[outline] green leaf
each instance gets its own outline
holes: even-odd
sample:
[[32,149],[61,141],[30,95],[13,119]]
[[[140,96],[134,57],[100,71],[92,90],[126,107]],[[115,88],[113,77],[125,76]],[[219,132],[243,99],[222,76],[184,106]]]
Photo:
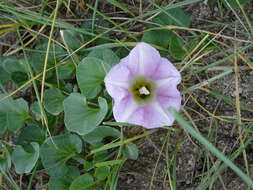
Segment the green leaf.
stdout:
[[145,32],[142,38],[142,41],[148,43],[162,47],[167,48],[169,46],[171,33],[169,30],[164,29],[160,30],[162,29],[155,29],[157,30],[153,30],[147,31]]
[[122,151],[124,155],[128,158],[133,160],[137,160],[139,155],[139,151],[137,146],[135,144],[131,143],[124,145]]
[[172,56],[177,59],[179,60],[183,59],[186,55],[187,52],[183,49],[184,44],[181,38],[180,38],[175,35],[172,35],[174,36],[170,38],[169,51],[170,51]]
[[111,127],[105,126],[100,126],[96,128],[91,132],[83,136],[83,140],[91,144],[96,144],[100,142],[106,137],[112,137],[119,138],[121,134],[117,129]]
[[80,153],[82,149],[82,142],[80,138],[76,135],[72,134],[64,134],[66,135],[55,136],[51,138],[49,138],[42,144],[41,149],[41,158],[44,168],[47,168],[58,167],[58,165],[65,162],[69,159],[73,157],[76,153]]
[[2,142],[0,140],[0,148],[1,152],[0,161],[0,169],[1,173],[5,172],[11,168],[11,158],[10,154],[8,150]]
[[[142,37],[142,41],[155,45],[165,48],[170,47],[173,55],[175,57],[178,59],[179,55],[181,57],[183,52],[185,55],[185,51],[180,51],[182,50],[180,38],[178,39],[179,38],[170,31],[171,30],[165,29],[152,29],[153,30],[146,31]],[[153,22],[163,26],[171,25],[175,25],[180,26],[189,27],[191,23],[191,19],[182,9],[178,8],[177,8],[166,10],[160,7],[157,8],[161,9],[161,13],[156,16],[156,17],[152,19]],[[157,5],[153,3],[156,7]],[[150,26],[151,29],[153,26]]]
[[21,72],[15,72],[11,73],[11,78],[17,86],[21,86],[23,84],[28,80],[28,76],[27,73]]
[[87,98],[87,99],[91,99],[96,97],[102,89],[103,81],[106,74],[109,70],[110,66],[108,64],[101,60],[96,58],[90,57],[86,57],[88,58],[83,59],[77,68],[77,73],[76,75],[78,84],[81,91]]
[[45,133],[41,128],[34,124],[32,124],[27,126],[23,129],[18,137],[17,144],[21,145],[25,145],[30,143],[33,142],[37,142],[38,144],[42,144],[45,139]]
[[32,103],[30,107],[33,114],[34,114],[37,121],[41,120],[41,111],[38,101],[34,101],[36,102]]
[[7,81],[11,80],[11,76],[8,72],[4,70],[4,69],[0,64],[0,84],[5,84]]
[[78,168],[74,166],[66,165],[66,163],[62,163],[57,166],[58,167],[50,168],[48,170],[48,174],[49,174],[51,178],[60,178],[68,176],[76,177],[80,175],[80,172]]
[[53,115],[59,115],[63,110],[63,102],[65,98],[65,97],[59,89],[55,88],[50,88],[45,91],[45,107],[46,111],[52,114]]
[[[232,8],[239,8],[239,6],[237,2],[237,0],[227,0],[227,2],[226,4],[226,1],[224,0],[221,1],[227,6],[229,6],[227,4],[228,3]],[[252,1],[250,0],[238,0],[240,4],[241,5],[245,5],[243,4],[249,3]]]
[[252,179],[248,176],[230,160],[221,152],[211,143],[187,122],[174,108],[170,107],[169,110],[169,111],[172,115],[183,128],[201,143],[205,148],[211,152],[221,160],[228,166],[233,170],[234,170],[236,174],[250,186],[253,187],[253,183]]
[[118,63],[119,63],[120,60],[118,56],[110,49],[106,48],[101,48],[103,49],[95,49],[88,54],[88,57],[92,57],[102,60],[109,65],[112,66]]
[[[37,73],[43,71],[46,53],[47,51],[48,42],[47,40],[45,41],[41,41],[35,48],[35,50],[30,54],[29,61],[33,68]],[[59,60],[66,54],[64,50],[59,46],[58,45],[52,44],[50,47],[48,55],[47,69],[55,65],[57,62]],[[52,72],[47,72],[47,77],[51,77],[49,76],[52,75]]]
[[0,64],[2,66],[4,70],[11,74],[11,73],[18,72],[24,72],[24,73],[26,72],[26,68],[24,64],[20,62],[18,58],[13,56],[6,56],[8,57],[4,57],[4,58]]
[[169,25],[173,25],[180,26],[189,27],[191,23],[191,17],[184,12],[181,8],[173,8],[175,9],[164,10],[152,20],[154,22],[164,26]]
[[84,170],[88,171],[94,168],[94,163],[90,162],[85,160],[83,163]]
[[70,186],[72,181],[77,178],[80,174],[79,169],[73,166],[66,166],[65,164],[61,164],[61,165],[55,168],[50,170],[49,173],[50,177],[49,182],[49,190],[69,190],[69,186]]
[[54,178],[51,177],[49,180],[49,190],[69,190],[70,182],[70,181],[69,177],[56,178],[52,177]]
[[36,163],[39,157],[39,144],[34,142],[31,143],[33,150],[30,152],[25,151],[23,147],[19,145],[15,148],[12,154],[12,160],[14,164],[15,168],[15,171],[19,174],[28,173],[32,170]]
[[102,166],[104,167],[100,167],[96,168],[94,176],[99,180],[101,180],[101,181],[106,179],[107,177],[110,173],[110,168],[107,166]]
[[70,186],[69,190],[95,190],[95,188],[90,187],[92,186],[94,182],[93,177],[89,174],[88,173],[83,175],[82,175],[78,177],[74,180]]
[[6,128],[7,129],[14,131],[20,128],[28,117],[29,117],[28,112],[28,106],[27,102],[23,99],[22,98],[14,100],[13,99],[9,97],[1,101],[1,99],[5,97],[7,95],[1,94],[0,95],[0,134],[5,132]]
[[85,40],[84,35],[78,32],[71,30],[63,30],[59,31],[61,32],[61,38],[62,42],[68,46],[71,50],[75,50],[82,46],[83,43],[84,45]]
[[86,99],[83,95],[76,93],[72,93],[69,97],[65,99],[63,103],[65,116],[64,121],[66,126],[69,131],[75,132],[81,135],[83,135],[87,134],[95,129],[102,121],[106,115],[108,108],[106,100],[102,98],[98,98],[99,108],[92,108],[87,105]]
[[73,74],[75,69],[75,65],[71,62],[73,61],[69,62],[71,61],[67,61],[67,63],[58,67],[58,72],[60,81],[61,80],[66,80],[71,79],[72,75]]

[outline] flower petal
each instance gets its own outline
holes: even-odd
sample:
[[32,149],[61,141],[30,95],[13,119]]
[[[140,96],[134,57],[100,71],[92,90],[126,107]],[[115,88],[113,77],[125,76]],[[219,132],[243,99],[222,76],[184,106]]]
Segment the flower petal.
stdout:
[[112,67],[110,71],[107,74],[105,78],[105,83],[106,81],[121,82],[127,83],[132,79],[133,75],[133,74],[130,68],[129,69],[127,65],[128,59],[126,58],[122,58],[124,59],[121,59],[120,63]]
[[161,58],[159,52],[154,48],[146,43],[142,42],[132,49],[128,57],[128,65],[135,75],[140,75],[150,77],[156,71],[157,67],[161,61]]
[[168,111],[164,110],[162,106],[157,102],[147,106],[137,108],[136,110],[128,120],[127,122],[142,126],[149,129],[153,128],[157,128],[159,127],[172,125],[174,119],[170,113]]
[[168,82],[163,84],[163,85],[159,87],[157,91],[156,98],[159,103],[163,108],[163,109],[168,110],[169,107],[171,106],[178,111],[179,111],[181,104],[181,98],[180,93],[177,89],[177,82],[179,81],[172,80]]
[[116,100],[113,107],[113,111],[114,117],[117,122],[129,122],[129,118],[131,117],[138,107],[138,106],[133,99],[130,94],[123,98]]
[[116,101],[117,100],[119,100],[129,95],[128,86],[129,86],[129,82],[132,78],[133,77],[131,72],[125,63],[126,63],[126,59],[122,59],[121,62],[113,67],[112,68],[106,76],[104,80],[106,88],[111,97]]
[[177,80],[177,84],[180,83],[181,79],[181,75],[179,71],[176,68],[168,59],[162,58],[161,57],[161,61],[158,66],[156,70],[151,77],[151,79],[156,80],[160,80],[168,78],[176,78]]

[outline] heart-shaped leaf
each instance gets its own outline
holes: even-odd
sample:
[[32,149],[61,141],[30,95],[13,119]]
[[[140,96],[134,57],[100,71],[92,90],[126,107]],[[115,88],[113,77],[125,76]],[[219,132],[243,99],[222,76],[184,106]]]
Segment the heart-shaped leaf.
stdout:
[[78,177],[74,180],[70,186],[69,190],[94,190],[96,189],[91,187],[93,183],[93,177],[89,174],[88,173],[83,175],[82,175]]
[[[27,102],[23,99],[22,98],[14,100],[11,98],[9,97],[1,101],[0,102],[0,133],[4,133],[6,129],[8,129],[14,131],[20,128],[23,124],[25,120],[29,117],[28,110],[28,106]],[[1,94],[0,95],[0,100],[6,96],[7,95]]]
[[31,143],[33,149],[31,152],[27,152],[22,146],[18,145],[14,150],[12,154],[12,162],[14,163],[15,169],[18,174],[28,173],[32,170],[36,163],[39,157],[39,144],[34,142]]
[[102,138],[108,137],[112,137],[119,138],[121,134],[117,129],[111,127],[105,126],[100,126],[96,128],[91,132],[83,136],[83,140],[91,144],[96,144],[102,141],[104,139]]
[[63,110],[63,102],[65,98],[65,97],[59,89],[55,88],[50,88],[45,91],[45,107],[46,111],[47,111],[53,115],[57,115],[61,113]]
[[58,164],[60,164],[63,162],[65,162],[72,157],[75,156],[76,153],[80,153],[82,149],[82,142],[80,138],[76,135],[72,134],[64,134],[66,135],[55,136],[51,138],[49,138],[42,144],[41,149],[41,158],[43,166],[46,168],[58,167]]
[[81,91],[86,97],[87,99],[91,99],[96,97],[102,89],[104,78],[107,72],[109,71],[110,67],[108,64],[101,60],[93,57],[86,57],[78,66],[76,75],[78,84]]
[[88,57],[92,57],[97,58],[104,61],[106,63],[111,66],[115,65],[115,64],[119,63],[120,59],[119,58],[111,49],[106,49],[107,48],[103,49],[95,49],[88,54]]
[[139,153],[138,147],[134,144],[133,143],[129,143],[129,144],[124,145],[122,151],[124,155],[128,158],[133,160],[137,160]]
[[66,126],[69,131],[75,132],[81,135],[83,135],[87,134],[95,129],[102,121],[106,115],[108,108],[106,100],[102,98],[98,98],[99,108],[92,108],[87,105],[86,99],[83,95],[76,93],[71,93],[69,97],[65,99],[63,104],[64,108],[65,117],[64,120]]

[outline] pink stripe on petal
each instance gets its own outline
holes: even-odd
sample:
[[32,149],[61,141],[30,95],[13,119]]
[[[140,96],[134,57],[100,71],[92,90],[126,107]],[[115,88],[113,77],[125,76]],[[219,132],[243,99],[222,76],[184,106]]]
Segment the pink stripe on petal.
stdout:
[[[115,65],[110,71],[105,78],[105,85],[108,92],[114,100],[113,113],[115,120],[119,122],[126,122],[142,126],[149,129],[165,126],[170,126],[174,121],[174,117],[168,112],[168,108],[171,106],[179,111],[181,104],[181,98],[180,93],[177,89],[177,85],[181,82],[181,77],[180,72],[166,58],[161,58],[159,52],[151,46],[142,42],[132,49],[129,55],[121,60],[119,64]],[[142,76],[152,80],[156,86],[156,90],[153,89],[154,97],[151,101],[146,104],[137,104],[133,98],[132,92],[129,91],[129,87],[136,76]],[[140,89],[143,91],[145,86]]]
[[137,45],[137,46],[133,48],[129,55],[128,65],[129,65],[136,75],[140,75],[149,77],[153,75],[153,74],[156,70],[158,65],[161,60],[160,54],[159,53],[156,49],[149,45],[145,43],[142,42]]
[[133,115],[133,113],[137,110],[138,106],[132,98],[130,94],[129,95],[117,101],[115,101],[113,108],[113,112],[115,120],[118,122],[129,122],[129,118]]

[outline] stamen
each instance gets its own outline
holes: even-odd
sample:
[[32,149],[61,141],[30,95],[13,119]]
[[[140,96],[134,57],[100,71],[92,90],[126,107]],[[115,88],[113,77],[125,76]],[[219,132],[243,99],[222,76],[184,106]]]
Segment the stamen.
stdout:
[[150,93],[148,89],[144,86],[140,88],[139,91],[140,95],[150,95]]

